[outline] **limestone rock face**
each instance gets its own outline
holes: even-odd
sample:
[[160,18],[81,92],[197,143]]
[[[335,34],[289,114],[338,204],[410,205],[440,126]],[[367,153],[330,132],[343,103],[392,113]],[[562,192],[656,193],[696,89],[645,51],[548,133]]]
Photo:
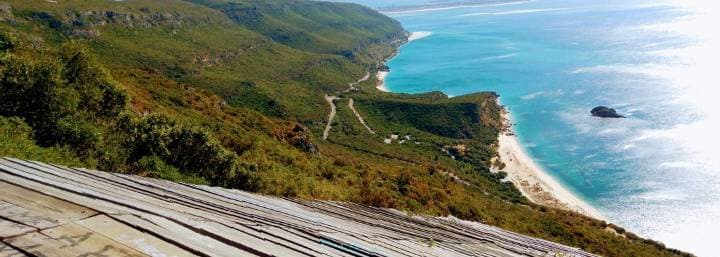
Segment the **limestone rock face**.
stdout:
[[626,118],[623,116],[618,114],[615,109],[604,106],[600,106],[593,108],[591,111],[591,116],[599,117],[604,118]]

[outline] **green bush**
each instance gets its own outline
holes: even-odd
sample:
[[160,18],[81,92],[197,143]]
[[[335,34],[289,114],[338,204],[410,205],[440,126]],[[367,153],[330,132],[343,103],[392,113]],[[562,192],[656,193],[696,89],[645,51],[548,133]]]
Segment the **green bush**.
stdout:
[[50,163],[60,164],[69,166],[82,167],[87,167],[87,164],[79,160],[70,149],[63,147],[54,147],[44,148],[37,145],[33,142],[32,133],[32,128],[25,123],[21,118],[15,117],[0,117],[0,156],[5,157],[11,157],[34,160]]
[[145,172],[150,176],[156,178],[189,183],[196,184],[208,184],[208,182],[201,177],[193,176],[188,176],[182,173],[175,167],[166,163],[163,159],[157,156],[153,155],[154,156],[146,156],[140,159],[137,163],[137,168]]
[[101,133],[99,128],[94,124],[90,122],[70,116],[69,116],[57,121],[57,125],[55,139],[63,144],[70,146],[83,156],[86,156],[92,152],[97,146],[101,139]]
[[76,90],[79,94],[83,102],[81,108],[90,113],[97,114],[103,117],[113,117],[125,110],[128,100],[127,94],[119,87],[117,82],[113,80],[108,71],[98,64],[93,59],[88,53],[87,49],[76,43],[68,43],[64,45],[64,50],[62,54],[64,63],[64,76],[69,86]]
[[246,188],[251,184],[250,174],[239,166],[236,154],[226,149],[207,131],[196,127],[192,127],[176,122],[165,116],[157,115],[153,115],[137,120],[129,120],[130,124],[126,125],[130,136],[125,144],[130,150],[130,161],[138,161],[148,156],[156,156],[185,173],[194,176],[202,177],[213,185],[222,185]]
[[0,51],[6,51],[14,48],[18,46],[19,44],[19,40],[12,34],[4,32],[0,32]]
[[60,143],[57,136],[61,134],[58,130],[58,121],[73,113],[79,103],[77,94],[74,90],[63,87],[59,73],[59,67],[54,62],[33,61],[22,58],[11,57],[6,60],[0,76],[0,115],[7,116],[17,116],[22,118],[34,129],[36,138],[41,145],[50,146]]
[[37,60],[10,55],[2,60],[0,74],[0,116],[17,116],[23,118],[33,129],[34,137],[41,146],[69,145],[83,156],[89,156],[102,140],[102,132],[97,119],[113,117],[126,110],[128,99],[127,95],[117,84],[105,69],[95,63],[81,47],[71,46],[64,49],[64,63],[50,56]]

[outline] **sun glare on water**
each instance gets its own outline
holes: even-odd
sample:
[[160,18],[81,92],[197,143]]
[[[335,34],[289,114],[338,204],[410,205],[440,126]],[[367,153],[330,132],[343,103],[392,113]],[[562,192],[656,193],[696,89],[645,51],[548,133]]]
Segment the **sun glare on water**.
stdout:
[[[708,183],[701,185],[709,187],[704,190],[713,194],[720,191],[720,31],[717,27],[720,22],[720,1],[668,1],[659,4],[674,6],[688,14],[669,22],[644,26],[641,29],[688,38],[690,43],[680,48],[661,50],[652,53],[667,60],[660,64],[652,64],[648,72],[655,76],[667,80],[677,94],[676,102],[683,106],[688,106],[689,115],[697,116],[691,121],[668,129],[648,130],[643,133],[642,139],[668,140],[682,149],[687,159],[681,162],[665,163],[665,165],[681,165],[685,168],[691,167],[694,176],[704,176]],[[695,212],[694,217],[687,217],[684,222],[672,227],[663,229],[660,233],[651,236],[667,243],[672,247],[687,249],[700,256],[715,256],[714,243],[720,243],[716,234],[720,229],[720,196],[716,195],[706,196],[686,196],[707,199],[707,205],[699,212]]]

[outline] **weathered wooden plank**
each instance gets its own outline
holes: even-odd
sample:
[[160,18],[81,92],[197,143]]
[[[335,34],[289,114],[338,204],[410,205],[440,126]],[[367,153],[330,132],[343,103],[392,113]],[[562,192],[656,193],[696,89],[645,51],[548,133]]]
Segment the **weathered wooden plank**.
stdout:
[[254,255],[218,241],[205,235],[199,234],[195,231],[187,227],[169,220],[163,217],[150,214],[125,206],[102,199],[91,197],[84,191],[71,191],[65,187],[57,185],[57,183],[28,173],[24,173],[9,166],[5,166],[6,162],[0,162],[0,169],[6,172],[0,172],[0,180],[15,184],[21,184],[30,188],[34,188],[45,193],[61,199],[77,203],[83,206],[90,206],[106,214],[114,214],[120,217],[127,217],[122,215],[132,214],[138,216],[134,218],[122,219],[124,221],[133,221],[136,228],[146,228],[157,236],[166,235],[166,241],[172,241],[177,245],[187,246],[188,249],[193,249],[205,256],[239,256],[254,256]]
[[38,232],[35,232],[21,236],[3,240],[6,244],[11,245],[35,256],[51,256],[66,257],[77,256],[88,253],[88,251],[84,249],[80,249],[76,247],[67,247],[65,242],[59,241]]
[[[241,225],[225,221],[223,216],[216,212],[209,212],[207,204],[195,202],[193,206],[186,205],[182,199],[171,198],[168,194],[164,194],[160,197],[156,197],[150,193],[157,190],[150,190],[134,187],[118,187],[121,183],[106,179],[94,179],[93,193],[104,198],[113,198],[113,195],[124,195],[116,201],[131,201],[134,205],[142,208],[147,211],[151,209],[150,204],[154,207],[154,211],[158,212],[168,204],[161,204],[161,199],[172,199],[175,204],[171,205],[171,210],[180,210],[184,213],[195,216],[186,218],[195,219],[199,222],[189,222],[194,226],[219,235],[232,242],[242,242],[243,246],[237,245],[246,249],[253,249],[277,256],[307,256],[323,254],[309,247],[295,243],[301,239],[294,235],[289,238],[283,238],[274,234],[262,233],[262,229],[250,230]],[[79,183],[88,178],[80,174],[77,174],[70,170],[65,170],[54,167],[44,167],[27,164],[27,165],[41,170],[45,168],[51,169],[55,175],[63,172],[63,177],[68,179],[67,184]],[[171,211],[163,212],[163,216],[172,216],[176,214]],[[199,221],[210,218],[215,221]],[[96,174],[100,177],[104,175]],[[177,217],[180,219],[187,217]],[[54,179],[46,176],[46,178]]]
[[5,242],[0,241],[0,257],[25,257],[26,255],[10,246],[10,245],[3,243]]
[[2,239],[19,235],[38,230],[34,228],[29,226],[28,226],[12,221],[8,220],[0,213],[0,239]]
[[13,222],[40,229],[45,228],[56,226],[65,223],[56,217],[50,217],[34,211],[29,210],[11,203],[5,202],[0,202],[0,215],[5,219],[9,220]]
[[[149,256],[100,234],[73,223],[69,223],[61,226],[49,229],[43,230],[40,233],[55,241],[55,243],[61,245],[60,248],[65,249],[69,249],[79,255],[90,256],[116,256],[139,257]],[[43,252],[46,255],[52,255],[47,253]],[[45,239],[47,242],[49,239]]]
[[[576,249],[524,236],[482,224],[443,218],[411,217],[401,212],[348,203],[286,199],[260,195],[234,190],[181,184],[132,176],[73,169],[17,160],[0,160],[0,183],[28,189],[38,195],[26,196],[18,188],[10,198],[15,206],[39,209],[45,205],[55,206],[67,202],[101,214],[85,219],[72,218],[60,223],[65,225],[45,230],[54,231],[73,229],[91,232],[98,236],[112,241],[117,246],[130,248],[144,255],[161,256],[403,256],[546,256],[554,252],[571,253],[567,256],[593,256]],[[29,204],[36,197],[43,197],[60,202]],[[33,242],[27,238],[35,232],[10,238]],[[63,210],[45,215],[52,217],[57,214],[78,212]]]
[[[213,227],[223,230],[224,236],[235,241],[245,242],[257,249],[282,256],[301,256],[312,255],[343,256],[340,252],[324,248],[319,245],[319,240],[312,240],[298,232],[289,232],[287,228],[282,228],[273,223],[258,221],[250,227],[238,224],[246,221],[242,219],[238,220],[238,216],[233,211],[239,210],[228,207],[236,204],[229,202],[218,202],[216,198],[211,198],[189,187],[181,186],[184,191],[178,192],[171,190],[176,184],[160,188],[145,181],[134,178],[107,174],[94,173],[99,177],[117,186],[122,186],[132,191],[142,190],[146,193],[155,194],[165,199],[173,200],[182,205],[190,201],[193,205],[187,207],[192,207],[221,216],[229,222],[218,220],[220,224],[215,225],[208,223]],[[266,216],[271,213],[264,212],[261,216]],[[197,214],[206,216],[204,213]],[[221,225],[226,227],[219,227]]]
[[62,216],[69,220],[77,220],[86,218],[97,214],[95,212],[89,209],[67,201],[62,200],[39,193],[35,191],[19,187],[0,181],[0,186],[3,190],[3,194],[0,196],[0,200],[12,203],[37,212],[44,213],[51,216]]
[[[307,232],[301,231],[297,231],[282,224],[275,224],[279,222],[284,223],[290,222],[285,219],[292,219],[292,216],[286,216],[274,210],[260,210],[243,206],[239,203],[247,203],[220,198],[204,191],[193,189],[195,188],[172,183],[163,183],[161,180],[156,182],[166,185],[161,188],[154,188],[155,191],[162,190],[162,193],[169,197],[183,197],[201,204],[208,211],[214,210],[219,214],[233,222],[241,223],[245,221],[236,219],[237,215],[252,215],[262,219],[252,222],[252,226],[238,226],[234,224],[222,223],[228,226],[248,234],[257,234],[260,239],[269,241],[279,239],[284,240],[285,244],[304,252],[314,255],[343,256],[343,253],[330,249],[325,249],[319,244],[319,240],[310,235],[302,235]],[[152,186],[148,180],[131,177],[126,177],[127,181],[132,181],[142,185]],[[257,244],[260,248],[264,242],[257,242],[256,239],[248,238],[249,242],[256,241],[252,245]],[[267,217],[272,216],[275,222],[269,222],[260,217]],[[275,247],[271,245],[268,247]]]
[[161,237],[164,241],[169,242],[179,247],[182,246],[186,250],[192,250],[194,254],[205,256],[258,256],[254,254],[241,249],[235,248],[223,243],[203,234],[197,233],[185,227],[179,225],[162,217],[154,216],[148,216],[141,218],[135,215],[112,215],[112,217],[136,228],[141,228],[157,237]]
[[174,256],[178,257],[189,256],[197,256],[176,246],[157,238],[154,236],[137,230],[104,215],[99,215],[94,217],[75,222],[79,225],[95,233],[99,234],[130,247],[136,249],[145,254],[153,257]]
[[67,223],[74,220],[79,220],[96,214],[97,213],[89,209],[70,202],[51,197],[20,187],[0,181],[0,188],[4,189],[0,197],[0,212],[6,217],[20,223],[39,228],[45,228]]
[[[302,239],[303,238],[294,237],[291,235],[288,236],[288,233],[284,230],[279,230],[275,227],[269,226],[257,226],[259,227],[255,227],[259,230],[267,228],[265,227],[270,228],[275,230],[272,232],[265,232],[268,234],[273,235],[276,237],[284,237],[279,235],[284,233],[286,238],[294,238],[295,243],[297,243],[298,239]],[[214,199],[210,199],[204,198],[203,201],[207,201],[212,202],[213,200]],[[173,186],[168,186],[170,187],[163,187],[163,191],[164,190],[170,189],[168,188]],[[184,193],[187,193],[188,190],[186,186]],[[303,242],[306,243],[314,243],[316,242],[306,241],[308,242]],[[192,194],[185,194],[185,196],[192,195]],[[276,216],[279,214],[277,212],[273,214],[277,215]],[[196,197],[196,194],[192,196]],[[274,217],[274,218],[278,218],[279,217]],[[259,231],[257,232],[261,232],[263,231]]]

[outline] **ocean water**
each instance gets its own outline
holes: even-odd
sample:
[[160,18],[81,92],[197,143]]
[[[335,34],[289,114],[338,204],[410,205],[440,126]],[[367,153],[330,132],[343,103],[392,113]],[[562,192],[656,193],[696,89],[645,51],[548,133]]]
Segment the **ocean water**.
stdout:
[[[553,176],[596,208],[611,221],[643,236],[662,241],[669,246],[692,252],[700,256],[720,256],[713,250],[720,241],[720,140],[720,31],[720,10],[714,1],[588,0],[538,0],[524,3],[388,13],[402,23],[407,30],[433,33],[403,46],[398,56],[387,63],[391,70],[385,84],[391,91],[414,93],[439,90],[452,96],[480,91],[497,91],[513,116],[517,133],[529,154]],[[589,110],[598,105],[606,105],[616,109],[628,119],[602,119],[590,117]],[[383,1],[365,0],[364,4],[373,5]]]

